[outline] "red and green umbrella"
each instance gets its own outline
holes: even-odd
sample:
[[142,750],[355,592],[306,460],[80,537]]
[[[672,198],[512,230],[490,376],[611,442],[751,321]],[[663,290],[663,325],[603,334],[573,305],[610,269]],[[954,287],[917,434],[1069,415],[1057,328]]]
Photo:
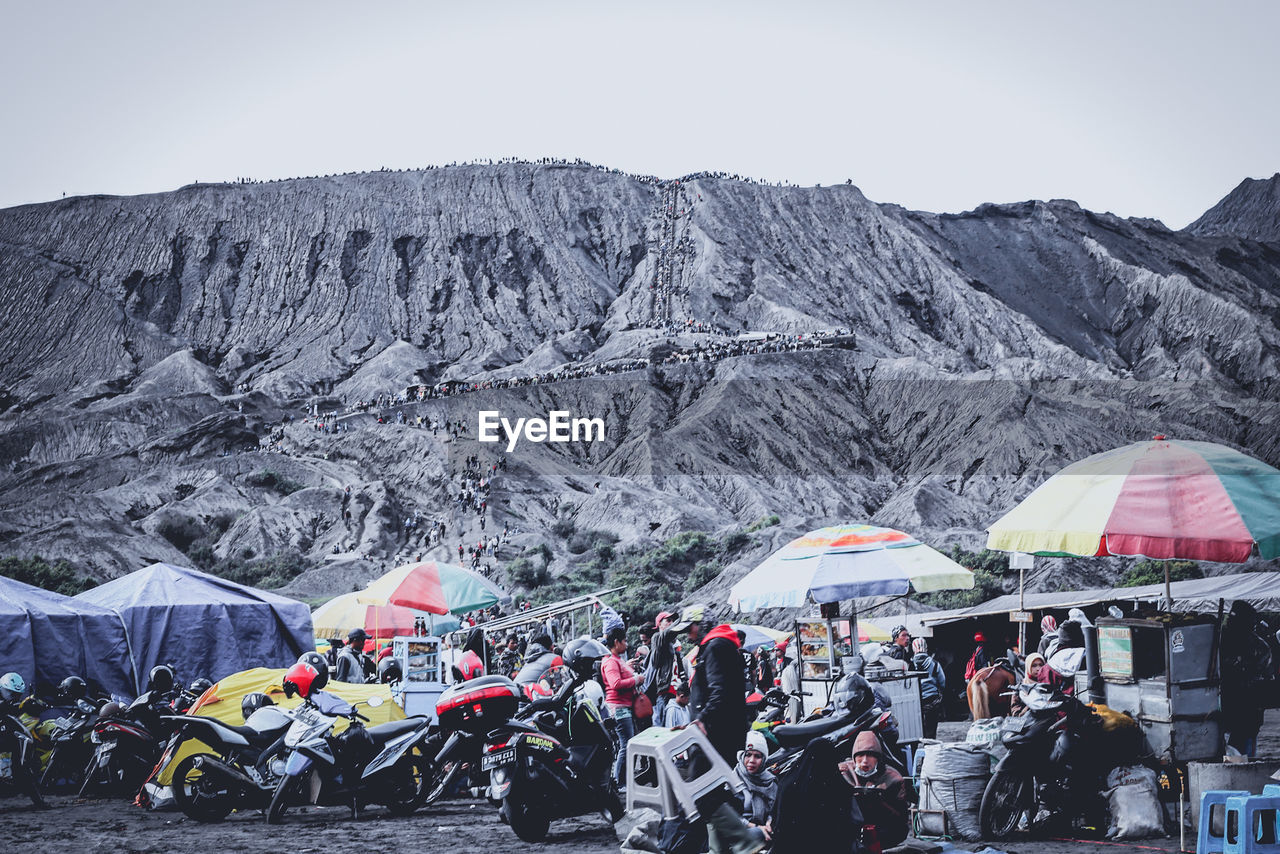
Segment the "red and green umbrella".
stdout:
[[1158,435],[1152,441],[1132,444],[1078,461],[1049,478],[1023,501],[989,528],[988,549],[1052,556],[1138,556],[1154,559],[1179,559],[1242,563],[1255,554],[1264,559],[1280,558],[1280,470],[1227,447],[1209,442],[1170,440]]
[[357,593],[357,600],[366,604],[383,605],[397,605],[437,614],[460,614],[491,606],[509,597],[503,590],[477,573],[459,566],[430,561],[405,565],[392,570]]

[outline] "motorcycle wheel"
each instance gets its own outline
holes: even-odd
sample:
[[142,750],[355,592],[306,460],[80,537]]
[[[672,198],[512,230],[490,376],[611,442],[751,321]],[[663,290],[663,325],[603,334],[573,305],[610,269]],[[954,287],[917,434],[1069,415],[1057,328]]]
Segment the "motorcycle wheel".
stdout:
[[603,785],[603,799],[604,807],[601,811],[603,817],[613,825],[625,815],[626,809],[616,784],[609,772]]
[[300,793],[308,775],[300,775],[296,777],[287,776],[282,778],[276,789],[269,806],[266,818],[268,824],[281,824],[286,811]]
[[425,803],[432,764],[423,755],[410,753],[400,760],[391,771],[391,789],[385,802],[389,812],[396,816],[409,816]]
[[460,772],[463,763],[456,760],[452,760],[441,764],[431,763],[431,769],[423,803],[429,805],[442,798],[452,785]]
[[194,764],[202,754],[192,754],[178,763],[173,773],[171,785],[175,802],[181,811],[190,818],[203,823],[211,823],[223,820],[234,809],[234,799],[228,790],[217,791],[211,784],[211,779]]
[[501,809],[507,822],[520,840],[528,842],[541,842],[545,840],[549,829],[549,819],[542,815],[535,814],[526,803],[508,796],[504,799]]
[[997,840],[1007,838],[1017,827],[1020,817],[1027,807],[1025,795],[1031,783],[1027,776],[1010,769],[996,770],[985,788],[980,806],[979,819],[983,840]]

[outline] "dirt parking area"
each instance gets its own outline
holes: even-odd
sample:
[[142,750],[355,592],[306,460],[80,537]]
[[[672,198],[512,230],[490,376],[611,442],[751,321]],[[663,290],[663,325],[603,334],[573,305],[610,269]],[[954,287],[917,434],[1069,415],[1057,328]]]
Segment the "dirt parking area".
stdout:
[[[0,799],[0,825],[7,841],[25,852],[57,852],[61,854],[106,854],[183,851],[216,852],[321,852],[325,853],[435,851],[463,854],[510,854],[535,851],[550,854],[602,854],[618,852],[620,842],[613,828],[597,815],[553,823],[548,841],[538,845],[523,843],[498,819],[497,810],[482,800],[450,800],[407,818],[390,817],[379,807],[369,807],[357,821],[349,820],[349,810],[338,808],[310,808],[290,811],[283,826],[267,826],[261,813],[237,814],[218,824],[202,825],[174,811],[148,811],[122,801],[51,797],[51,810],[35,811],[24,798]],[[1009,854],[1147,854],[1178,851],[1177,833],[1172,837],[1127,842],[1017,839],[991,847]],[[1280,755],[1280,710],[1269,711],[1259,740],[1261,755]],[[969,723],[951,721],[939,727],[944,740],[963,740]],[[976,851],[985,847],[980,843],[959,843],[954,851]]]

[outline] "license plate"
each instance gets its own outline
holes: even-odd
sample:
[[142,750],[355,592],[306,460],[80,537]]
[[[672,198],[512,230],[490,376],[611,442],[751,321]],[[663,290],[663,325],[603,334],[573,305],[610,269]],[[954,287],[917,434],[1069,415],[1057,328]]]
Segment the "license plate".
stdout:
[[497,767],[514,762],[516,758],[516,752],[515,748],[507,748],[496,752],[485,755],[482,759],[481,766],[481,770],[490,770]]

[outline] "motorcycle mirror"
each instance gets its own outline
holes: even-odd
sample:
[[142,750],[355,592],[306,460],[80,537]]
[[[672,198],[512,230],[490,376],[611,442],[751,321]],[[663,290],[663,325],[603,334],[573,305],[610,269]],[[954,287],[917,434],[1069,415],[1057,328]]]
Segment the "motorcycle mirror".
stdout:
[[380,707],[384,703],[384,699],[380,696],[372,696],[365,702],[369,707],[374,708]]

